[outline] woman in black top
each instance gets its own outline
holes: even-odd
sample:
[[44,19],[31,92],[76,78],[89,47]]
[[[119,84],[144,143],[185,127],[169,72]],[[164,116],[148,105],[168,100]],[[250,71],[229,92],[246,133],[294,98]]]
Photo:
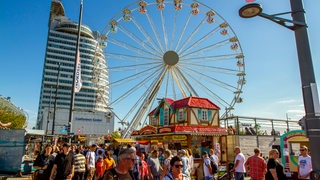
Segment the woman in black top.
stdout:
[[50,176],[51,170],[53,166],[53,162],[54,158],[51,154],[52,154],[52,147],[49,143],[45,148],[44,153],[38,155],[33,165],[34,168],[37,169],[34,173],[34,179],[37,180],[48,180]]
[[267,172],[265,176],[265,180],[285,180],[287,179],[285,174],[284,173],[284,168],[282,164],[278,161],[279,157],[279,153],[277,149],[272,149],[269,153],[269,159],[267,165]]

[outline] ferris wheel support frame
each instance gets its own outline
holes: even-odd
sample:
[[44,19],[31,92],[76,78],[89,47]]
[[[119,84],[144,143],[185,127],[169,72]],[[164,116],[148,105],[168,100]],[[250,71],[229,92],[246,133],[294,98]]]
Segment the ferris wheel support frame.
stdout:
[[140,123],[143,116],[146,113],[147,109],[147,108],[154,98],[160,88],[163,81],[165,75],[167,71],[167,67],[165,67],[159,75],[158,79],[157,77],[157,81],[155,81],[151,87],[153,87],[153,88],[146,97],[135,115],[127,128],[122,135],[123,138],[125,138],[129,136],[132,131],[132,129],[134,129],[138,128],[139,124]]

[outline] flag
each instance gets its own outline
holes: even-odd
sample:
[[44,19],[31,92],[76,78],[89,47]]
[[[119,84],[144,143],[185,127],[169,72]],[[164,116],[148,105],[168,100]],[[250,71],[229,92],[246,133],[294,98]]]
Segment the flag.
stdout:
[[246,0],[247,3],[254,2],[256,0]]
[[76,64],[76,71],[75,86],[75,92],[79,92],[82,86],[81,73],[81,68],[80,53],[78,49],[78,54]]

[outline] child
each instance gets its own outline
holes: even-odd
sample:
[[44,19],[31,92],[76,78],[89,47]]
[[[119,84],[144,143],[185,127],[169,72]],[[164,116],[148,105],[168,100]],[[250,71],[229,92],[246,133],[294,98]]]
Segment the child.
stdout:
[[96,163],[96,179],[101,180],[99,179],[103,179],[103,165],[104,167],[103,163],[104,164],[102,156],[99,156],[99,157]]

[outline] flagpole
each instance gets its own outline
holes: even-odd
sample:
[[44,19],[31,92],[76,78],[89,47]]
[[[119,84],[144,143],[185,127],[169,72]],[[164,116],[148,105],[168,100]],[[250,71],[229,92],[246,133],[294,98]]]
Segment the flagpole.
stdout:
[[[75,92],[76,74],[77,63],[77,59],[79,55],[80,51],[79,50],[80,40],[81,28],[82,16],[83,0],[80,0],[80,11],[78,25],[78,30],[76,46],[75,57],[74,66],[72,86],[71,92],[71,96],[69,112],[68,130],[68,134],[69,136],[72,131],[72,127],[73,113],[74,108]],[[69,140],[70,143],[71,139],[71,137]]]

